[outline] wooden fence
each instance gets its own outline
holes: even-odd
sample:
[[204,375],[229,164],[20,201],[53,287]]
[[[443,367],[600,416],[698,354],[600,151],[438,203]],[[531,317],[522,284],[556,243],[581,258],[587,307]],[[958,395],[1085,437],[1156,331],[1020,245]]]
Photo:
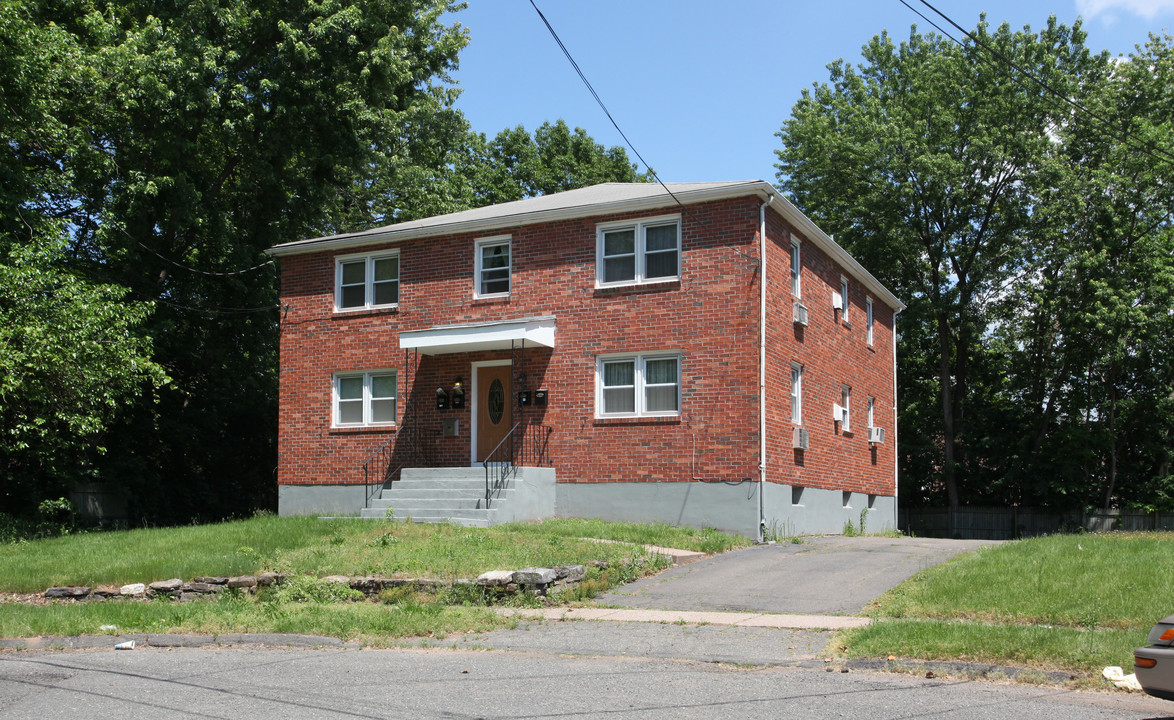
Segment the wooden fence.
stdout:
[[1164,513],[1108,509],[1085,512],[1058,512],[1027,508],[980,507],[962,507],[953,511],[946,508],[900,508],[898,515],[899,528],[905,533],[925,537],[950,537],[962,539],[992,539],[1003,540],[1049,534],[1084,531],[1088,532],[1174,530],[1174,513]]

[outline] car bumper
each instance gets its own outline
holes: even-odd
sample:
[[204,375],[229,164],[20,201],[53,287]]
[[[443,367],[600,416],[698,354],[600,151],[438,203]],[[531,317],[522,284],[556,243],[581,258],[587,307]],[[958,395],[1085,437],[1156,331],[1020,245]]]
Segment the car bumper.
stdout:
[[1147,694],[1167,700],[1174,700],[1174,647],[1149,646],[1135,649],[1134,654],[1136,659],[1142,659],[1155,661],[1154,667],[1146,668],[1136,664],[1134,669],[1137,680]]

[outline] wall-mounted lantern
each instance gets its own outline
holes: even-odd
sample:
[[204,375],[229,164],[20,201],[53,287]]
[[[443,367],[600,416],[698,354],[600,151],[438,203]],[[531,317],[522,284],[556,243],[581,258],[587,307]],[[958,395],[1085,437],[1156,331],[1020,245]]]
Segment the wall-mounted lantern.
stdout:
[[450,400],[448,392],[442,387],[438,387],[436,390],[436,409],[443,410],[448,408]]
[[465,405],[465,393],[463,386],[462,378],[458,377],[454,383],[451,393],[451,407],[454,409],[462,409]]

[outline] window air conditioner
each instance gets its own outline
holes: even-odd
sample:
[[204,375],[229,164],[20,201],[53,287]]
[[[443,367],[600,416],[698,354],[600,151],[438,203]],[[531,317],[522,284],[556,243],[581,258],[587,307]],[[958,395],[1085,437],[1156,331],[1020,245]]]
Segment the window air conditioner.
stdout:
[[868,442],[873,443],[884,443],[885,433],[885,429],[880,427],[870,427],[868,430]]
[[808,450],[809,448],[809,432],[807,429],[797,428],[793,428],[793,449]]
[[844,408],[838,404],[833,404],[833,421],[838,422],[842,422],[843,418]]
[[832,292],[832,305],[833,309],[843,310],[843,306],[842,299],[841,295],[837,292]]
[[803,326],[808,326],[808,308],[801,303],[798,302],[793,305],[793,317],[794,323]]

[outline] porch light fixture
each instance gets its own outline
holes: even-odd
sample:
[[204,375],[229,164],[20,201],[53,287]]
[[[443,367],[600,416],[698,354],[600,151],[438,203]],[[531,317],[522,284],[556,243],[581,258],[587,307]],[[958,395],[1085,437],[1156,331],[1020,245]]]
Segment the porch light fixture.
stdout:
[[464,408],[465,402],[465,392],[463,388],[463,381],[461,377],[458,377],[454,382],[451,393],[451,407],[454,409],[460,409]]
[[450,400],[448,392],[442,387],[438,387],[436,391],[436,408],[442,410],[449,408],[449,400]]

